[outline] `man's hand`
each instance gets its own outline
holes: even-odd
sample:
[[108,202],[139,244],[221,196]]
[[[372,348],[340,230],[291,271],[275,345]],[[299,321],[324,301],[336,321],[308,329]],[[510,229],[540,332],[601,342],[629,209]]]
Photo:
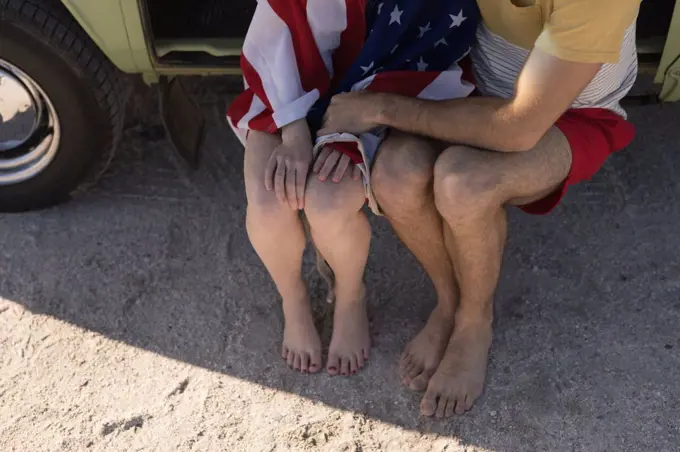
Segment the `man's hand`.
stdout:
[[264,180],[265,186],[268,191],[274,190],[279,201],[283,204],[288,204],[293,210],[304,209],[304,196],[307,176],[312,159],[312,143],[310,131],[304,119],[283,127],[282,134],[282,142],[273,152],[265,169]]
[[490,150],[505,152],[518,152],[531,150],[593,79],[601,67],[601,63],[585,63],[566,61],[545,52],[534,47],[518,79],[513,96],[509,99],[479,96],[439,101],[421,99],[393,94],[358,92],[333,96],[322,133],[340,132],[361,133],[380,125],[410,133],[437,139],[445,142],[462,144]]
[[377,119],[380,113],[380,102],[378,102],[381,94],[364,91],[337,94],[333,97],[324,117],[324,123],[317,135],[320,136],[336,133],[350,133],[356,136],[374,129],[378,126]]
[[326,181],[333,171],[333,182],[338,183],[342,180],[349,167],[352,166],[352,178],[358,181],[361,177],[361,171],[358,166],[351,164],[351,160],[349,156],[339,151],[332,149],[326,145],[322,150],[315,162],[313,168],[313,172],[318,174],[319,181]]

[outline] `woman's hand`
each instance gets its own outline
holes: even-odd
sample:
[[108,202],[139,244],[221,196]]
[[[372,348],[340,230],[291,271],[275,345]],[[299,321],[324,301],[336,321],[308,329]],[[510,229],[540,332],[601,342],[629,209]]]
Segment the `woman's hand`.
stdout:
[[358,181],[361,177],[361,172],[358,166],[352,164],[349,156],[327,146],[322,149],[315,162],[313,168],[313,172],[318,174],[318,179],[325,182],[333,172],[332,181],[338,184],[343,178],[348,169],[351,165],[352,178]]
[[275,191],[278,200],[283,204],[288,204],[292,210],[304,209],[304,196],[307,176],[312,159],[312,152],[313,146],[310,132],[306,120],[302,119],[286,126],[282,130],[282,142],[273,152],[265,169],[264,180],[265,186],[268,191]]

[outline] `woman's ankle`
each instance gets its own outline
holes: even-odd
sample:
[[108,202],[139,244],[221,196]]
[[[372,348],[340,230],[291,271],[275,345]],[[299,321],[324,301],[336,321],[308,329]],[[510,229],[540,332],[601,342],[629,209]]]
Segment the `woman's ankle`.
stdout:
[[334,289],[335,297],[335,301],[337,304],[348,305],[348,306],[362,304],[364,303],[365,293],[365,287],[363,283],[350,285],[343,285],[337,282],[336,283]]
[[294,283],[289,285],[285,287],[278,287],[279,294],[282,298],[284,306],[287,305],[298,305],[301,303],[308,303],[308,289],[306,283],[300,279],[299,283]]

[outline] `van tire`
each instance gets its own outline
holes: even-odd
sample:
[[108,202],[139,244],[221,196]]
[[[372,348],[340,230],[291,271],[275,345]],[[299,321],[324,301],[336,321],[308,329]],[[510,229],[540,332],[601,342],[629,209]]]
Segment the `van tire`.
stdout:
[[24,181],[0,186],[0,212],[19,212],[49,207],[70,199],[73,194],[94,184],[111,162],[122,132],[127,94],[125,79],[89,37],[60,2],[52,0],[0,0],[0,59],[18,68],[35,81],[52,103],[59,121],[61,136],[58,149],[53,159],[41,172]]

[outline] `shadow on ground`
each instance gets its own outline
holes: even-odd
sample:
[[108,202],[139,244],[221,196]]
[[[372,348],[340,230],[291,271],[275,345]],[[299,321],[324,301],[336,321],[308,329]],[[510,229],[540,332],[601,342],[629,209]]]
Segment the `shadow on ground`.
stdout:
[[[24,305],[33,312],[47,314],[123,342],[179,360],[413,430],[435,432],[484,448],[510,450],[669,450],[680,444],[680,332],[680,242],[678,231],[680,216],[680,106],[637,107],[630,111],[641,135],[628,150],[616,156],[591,183],[571,191],[565,203],[553,215],[538,219],[512,212],[510,239],[496,305],[496,334],[485,395],[469,415],[447,422],[434,422],[418,417],[419,396],[404,390],[396,374],[400,349],[424,322],[433,304],[433,290],[414,261],[393,236],[384,220],[373,218],[374,240],[367,275],[374,350],[367,370],[349,379],[298,375],[285,368],[277,353],[283,322],[273,286],[248,243],[244,227],[244,195],[241,168],[243,151],[222,121],[225,102],[214,92],[203,95],[203,107],[210,123],[200,170],[188,173],[170,151],[155,117],[129,128],[115,165],[97,188],[66,205],[44,212],[0,217],[0,296]],[[323,286],[306,260],[319,323],[327,344],[330,333],[329,309],[323,305]]]

